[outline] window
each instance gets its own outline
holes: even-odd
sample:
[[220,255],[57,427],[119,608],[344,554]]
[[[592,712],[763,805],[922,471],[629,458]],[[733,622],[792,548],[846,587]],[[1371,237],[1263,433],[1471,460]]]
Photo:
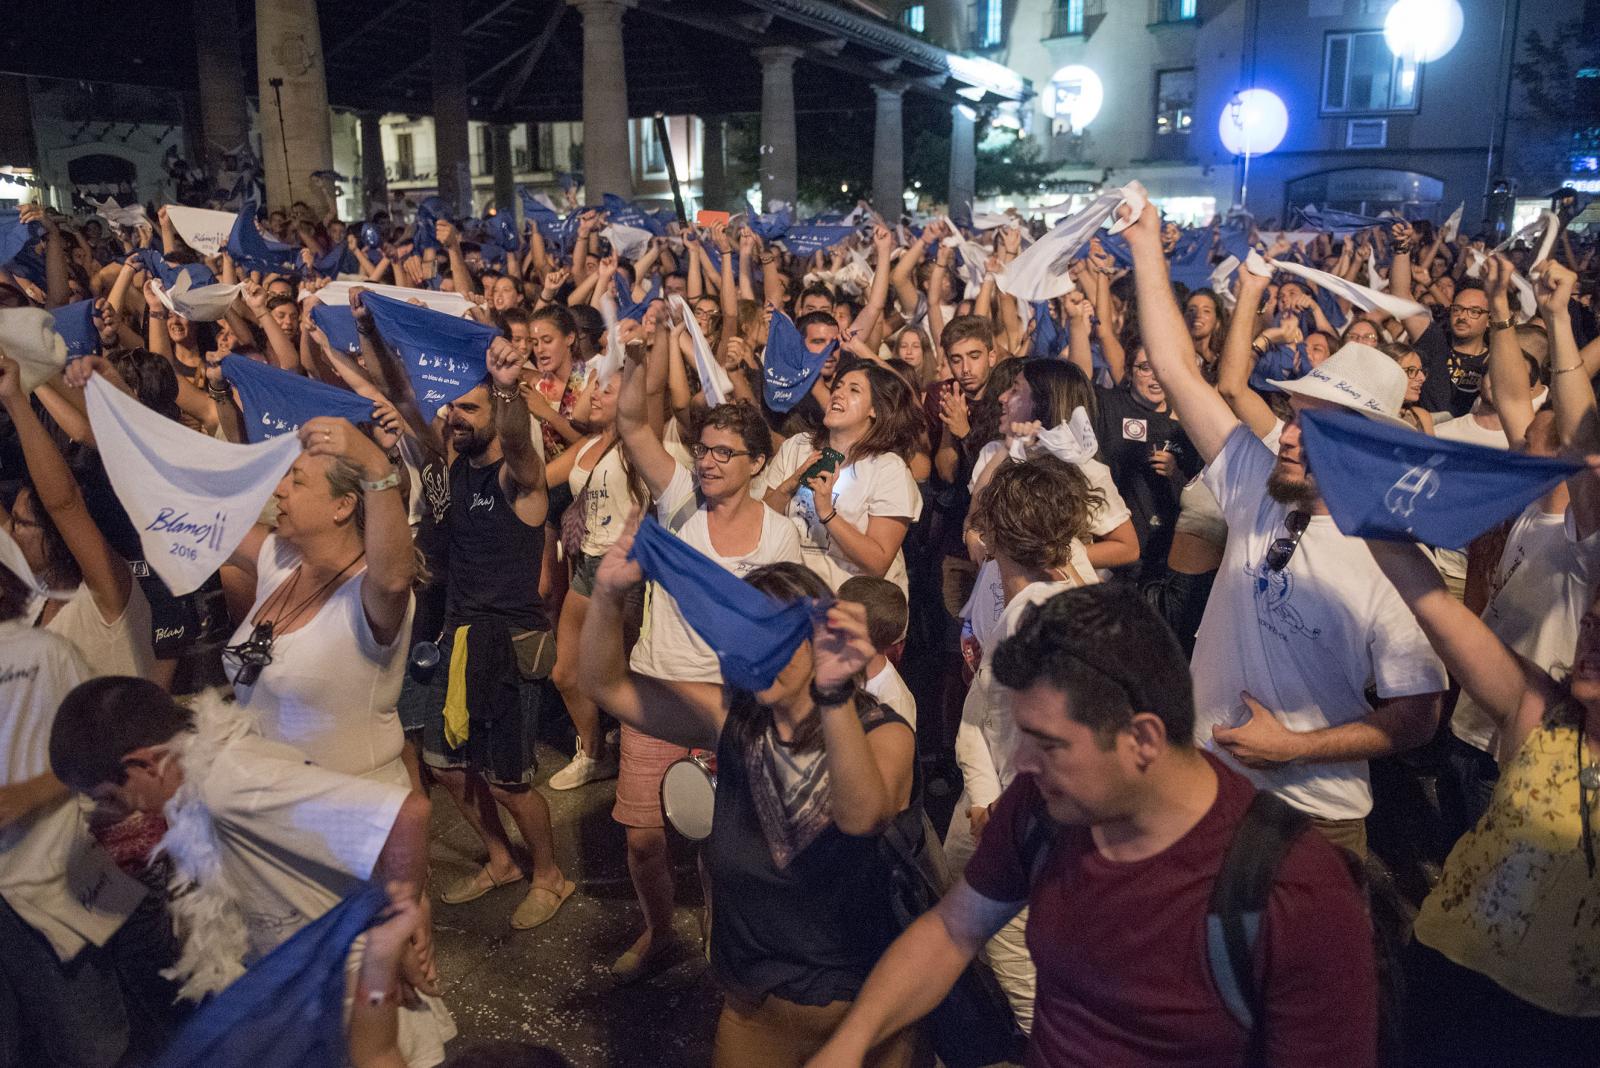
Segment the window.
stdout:
[[1414,60],[1392,54],[1381,31],[1362,32],[1328,34],[1325,44],[1322,108],[1324,112],[1354,113],[1414,110],[1417,105],[1418,68]]
[[1085,30],[1085,0],[1054,0],[1052,18],[1051,37],[1063,37],[1083,34]]
[[413,137],[412,132],[401,132],[396,134],[396,176],[398,180],[409,180],[415,177],[415,163]]
[[903,11],[901,17],[902,24],[912,31],[918,33],[926,32],[926,5],[922,3],[909,4]]
[[1169,23],[1195,20],[1197,16],[1197,0],[1154,0],[1154,15],[1152,21],[1156,23]]
[[642,170],[647,174],[665,174],[666,164],[662,145],[658,137],[654,121],[650,119],[640,120]]
[[477,127],[479,135],[479,151],[473,165],[472,174],[479,175],[492,172],[495,162],[494,134],[492,126],[484,124]]
[[1156,131],[1158,135],[1188,134],[1192,127],[1196,85],[1196,74],[1193,68],[1157,71]]
[[530,163],[530,169],[534,171],[551,172],[555,171],[553,130],[549,124],[529,123],[525,127]]
[[977,6],[978,48],[992,48],[1000,46],[1004,39],[1004,0],[978,0]]

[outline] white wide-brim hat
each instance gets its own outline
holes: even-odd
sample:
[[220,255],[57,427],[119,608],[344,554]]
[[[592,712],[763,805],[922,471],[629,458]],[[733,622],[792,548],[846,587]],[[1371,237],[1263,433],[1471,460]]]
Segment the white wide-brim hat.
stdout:
[[1357,343],[1351,343],[1344,346],[1322,363],[1302,377],[1286,380],[1269,380],[1269,384],[1289,393],[1337,404],[1380,422],[1409,429],[1415,429],[1401,415],[1407,387],[1407,374],[1393,359],[1373,347]]

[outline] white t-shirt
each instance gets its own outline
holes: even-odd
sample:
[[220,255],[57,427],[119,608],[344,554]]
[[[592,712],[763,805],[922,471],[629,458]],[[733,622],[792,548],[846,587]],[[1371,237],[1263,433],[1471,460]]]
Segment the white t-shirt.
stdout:
[[154,669],[153,628],[150,606],[137,580],[131,582],[130,597],[118,619],[107,622],[99,610],[87,585],[81,585],[43,629],[70,640],[90,667],[89,678],[122,675],[151,679]]
[[[720,668],[715,652],[690,628],[673,599],[656,583],[648,584],[644,624],[630,659],[631,670],[661,679],[722,683]],[[761,535],[755,551],[740,557],[723,557],[712,546],[705,508],[694,508],[676,533],[682,540],[740,578],[762,566],[782,562],[803,563],[800,539],[792,522],[763,505]],[[670,529],[676,516],[694,500],[696,490],[691,472],[680,466],[665,492],[660,495],[656,505],[657,520]]]
[[[834,491],[837,517],[829,526],[842,521],[865,533],[870,517],[897,517],[914,523],[922,510],[921,493],[906,462],[896,454],[879,454],[838,469]],[[833,542],[827,527],[821,523],[812,490],[801,486],[790,500],[786,513],[798,531],[807,565],[835,589],[849,578],[863,573],[863,569],[845,556]],[[786,440],[771,462],[767,484],[778,486],[801,471],[813,450],[810,435],[800,434]],[[899,550],[884,577],[908,594],[908,578],[903,552]]]
[[[632,506],[622,448],[620,443],[599,456],[599,438],[583,445],[569,475],[568,484],[575,501],[582,495],[585,507],[585,526],[581,549],[585,556],[602,556],[619,537]],[[585,460],[593,466],[586,469],[583,465]]]
[[[1090,533],[1095,537],[1103,537],[1131,519],[1131,513],[1115,484],[1108,466],[1090,457],[1077,465],[1093,488],[1099,490],[1104,499],[1104,504],[1095,508],[1090,516]],[[1006,443],[996,440],[983,446],[975,461],[969,481],[969,493],[975,492],[979,479],[987,468],[1005,455]]]
[[882,669],[866,681],[865,688],[870,695],[896,712],[915,730],[917,721],[917,711],[914,697],[893,664],[886,660]]
[[[1600,555],[1600,532],[1579,542],[1572,513],[1547,514],[1536,500],[1513,523],[1502,556],[1490,573],[1489,599],[1481,616],[1490,630],[1515,652],[1547,671],[1559,665],[1571,665],[1575,653],[1580,621],[1589,604],[1591,579]],[[1451,728],[1456,737],[1488,753],[1495,753],[1495,726],[1479,705],[1463,690],[1453,713]]]
[[[234,686],[238,702],[256,716],[264,736],[293,746],[333,772],[367,776],[399,759],[405,739],[395,708],[405,671],[407,637],[415,604],[413,597],[395,637],[387,646],[377,643],[360,598],[366,572],[364,568],[345,580],[309,621],[294,631],[274,638],[271,661],[251,686]],[[300,559],[299,552],[273,534],[264,539],[258,558],[255,605],[234,633],[230,645],[247,641],[254,627],[250,621],[264,602],[289,578]],[[294,599],[311,595],[303,580]],[[230,678],[237,665],[226,656]]]
[[1246,712],[1239,694],[1247,691],[1291,731],[1317,730],[1354,721],[1371,712],[1364,693],[1372,685],[1381,699],[1444,691],[1446,674],[1408,608],[1381,572],[1362,541],[1342,535],[1328,515],[1313,516],[1286,568],[1273,573],[1264,562],[1271,542],[1287,535],[1288,506],[1269,497],[1265,486],[1276,456],[1242,425],[1203,472],[1207,485],[1217,498],[1228,524],[1229,538],[1199,631],[1193,658],[1197,740],[1253,781],[1316,817],[1337,820],[1363,818],[1372,808],[1366,761],[1293,765],[1266,772],[1247,770],[1212,742],[1213,725],[1237,726]]
[[992,658],[998,645],[1013,634],[1027,609],[1077,585],[1072,582],[1035,582],[1024,588],[1004,606],[997,625],[982,642],[981,663],[966,696],[955,746],[956,758],[964,776],[964,798],[956,810],[956,819],[965,825],[965,814],[971,806],[986,806],[994,802],[1015,777],[1014,760],[1018,735],[1011,710],[1012,692],[993,679]]
[[[22,920],[49,941],[61,961],[70,960],[88,944],[101,945],[115,933],[145,895],[144,887],[121,873],[107,853],[90,837],[78,797],[68,797],[0,830],[0,895]],[[57,709],[69,690],[93,676],[84,658],[66,639],[17,619],[0,625],[0,786],[16,785],[49,773],[48,742]]]

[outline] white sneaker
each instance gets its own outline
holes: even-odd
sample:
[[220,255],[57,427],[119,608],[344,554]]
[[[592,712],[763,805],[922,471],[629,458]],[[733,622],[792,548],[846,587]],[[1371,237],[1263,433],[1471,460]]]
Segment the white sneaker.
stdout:
[[588,783],[616,777],[618,772],[616,759],[597,759],[584,752],[580,745],[575,755],[568,765],[555,773],[548,782],[549,789],[560,791],[564,791],[578,788]]

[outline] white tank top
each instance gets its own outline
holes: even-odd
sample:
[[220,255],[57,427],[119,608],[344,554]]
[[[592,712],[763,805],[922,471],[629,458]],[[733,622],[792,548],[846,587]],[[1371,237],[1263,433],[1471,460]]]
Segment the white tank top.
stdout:
[[[619,536],[631,508],[627,477],[620,443],[595,460],[598,453],[600,438],[594,438],[583,446],[568,476],[568,484],[575,501],[587,484],[588,492],[584,499],[585,513],[585,531],[581,551],[585,556],[599,556],[604,554]],[[583,467],[585,460],[594,463],[592,471]]]

